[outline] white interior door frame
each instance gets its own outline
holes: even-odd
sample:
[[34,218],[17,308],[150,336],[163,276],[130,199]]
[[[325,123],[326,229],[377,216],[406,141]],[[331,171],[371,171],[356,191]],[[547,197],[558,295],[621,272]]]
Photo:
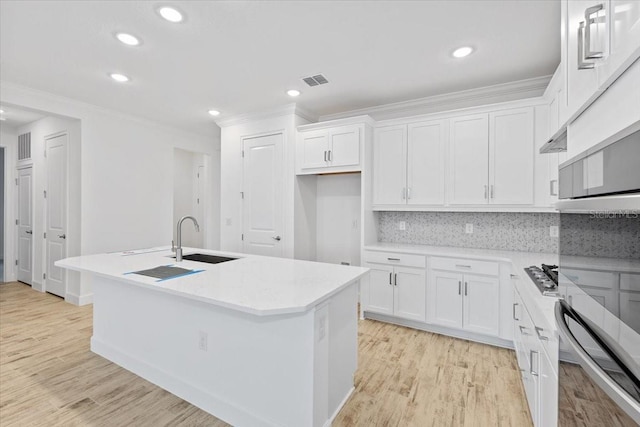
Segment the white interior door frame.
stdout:
[[18,169],[17,188],[16,196],[17,200],[16,240],[17,254],[16,259],[17,263],[16,279],[33,286],[33,270],[35,257],[33,233],[34,225],[34,213],[33,208],[35,204],[34,195],[33,166],[23,166]]
[[[69,230],[68,221],[69,184],[68,180],[69,172],[69,143],[68,138],[69,134],[67,129],[44,136],[45,158],[43,171],[46,178],[44,204],[43,228],[46,234],[44,239],[42,271],[46,274],[43,278],[43,290],[57,295],[66,299],[67,290],[66,271],[53,265],[56,260],[66,258],[68,247],[66,241]],[[51,181],[52,173],[51,164],[50,141],[55,140],[64,136],[64,153],[62,158],[64,166],[60,176],[63,181],[60,187],[55,186],[61,183]],[[51,207],[52,203],[61,203],[59,212]],[[58,201],[57,197],[62,197]]]
[[280,211],[282,214],[282,222],[281,231],[277,233],[282,241],[278,240],[277,243],[280,248],[280,252],[278,256],[283,256],[285,252],[284,249],[284,243],[288,237],[286,231],[284,214],[286,205],[284,193],[286,189],[284,176],[286,171],[284,166],[286,163],[285,153],[286,139],[286,129],[279,129],[271,131],[241,136],[242,146],[242,153],[243,159],[242,166],[243,170],[241,175],[242,177],[241,185],[242,193],[238,196],[242,197],[241,210],[241,228],[242,232],[240,245],[246,253],[247,234],[246,207],[246,196],[247,184],[245,181],[245,170],[246,166],[245,159],[245,150],[248,141],[273,136],[281,136],[280,156],[279,160],[282,166],[280,181],[282,185],[281,189],[283,193],[280,199]]

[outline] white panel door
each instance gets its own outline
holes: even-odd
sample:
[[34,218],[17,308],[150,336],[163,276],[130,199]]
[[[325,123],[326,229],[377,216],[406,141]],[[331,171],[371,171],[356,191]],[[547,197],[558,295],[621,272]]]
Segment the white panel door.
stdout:
[[421,205],[444,205],[445,177],[445,166],[446,126],[447,122],[443,120],[409,125],[408,130],[407,157],[407,203]]
[[428,292],[427,296],[428,306],[427,312],[430,323],[432,323],[454,328],[462,329],[462,275],[454,273],[439,271],[431,271],[427,285]]
[[305,132],[301,134],[302,142],[302,153],[303,151],[302,165],[302,169],[323,168],[327,166],[328,136],[326,131],[318,131],[314,132]]
[[206,196],[205,190],[206,170],[204,165],[198,165],[196,169],[196,182],[194,186],[195,194],[194,203],[195,207],[194,211],[195,215],[199,222],[199,232],[194,233],[193,238],[195,247],[200,248],[204,247],[205,221],[205,208],[204,208]]
[[17,277],[19,281],[32,285],[33,267],[33,213],[32,209],[33,199],[33,173],[32,168],[27,168],[18,170],[18,259],[18,268]]
[[539,377],[538,413],[537,417],[539,426],[552,426],[557,425],[558,417],[558,376],[553,370],[552,364],[545,352],[540,352],[538,356],[539,358]]
[[498,278],[469,275],[464,275],[463,291],[464,295],[464,300],[463,327],[467,330],[484,334],[498,336],[499,332],[500,292],[500,283]]
[[360,162],[360,129],[357,127],[344,127],[331,130],[329,134],[329,159],[331,166],[345,166],[358,165]]
[[452,205],[460,205],[469,204],[473,205],[486,204],[488,200],[488,178],[489,174],[488,165],[489,156],[488,133],[488,114],[483,114],[451,118],[450,121],[450,196],[449,200]]
[[411,268],[395,267],[394,272],[394,314],[399,317],[425,322],[426,300],[426,278],[424,269],[415,269]]
[[368,311],[392,315],[393,313],[394,304],[393,300],[394,296],[393,275],[393,267],[373,264],[367,264],[366,267],[370,268],[369,279],[369,286],[368,305],[366,309]]
[[46,268],[45,291],[62,297],[66,296],[66,274],[64,269],[55,266],[55,262],[66,257],[67,209],[67,135],[63,134],[45,140],[46,152],[47,185],[46,206],[46,237],[45,241],[46,251]]
[[406,152],[406,147],[407,127],[404,125],[380,128],[376,129],[375,133],[373,154],[374,158],[374,166],[373,170],[374,184],[373,204],[377,205],[402,205],[406,204],[406,163],[407,159]]
[[283,173],[283,157],[282,153],[283,135],[279,134],[243,139],[244,154],[243,171],[243,249],[246,253],[270,256],[283,256],[283,241],[284,220],[283,197],[284,190]]
[[533,109],[529,107],[490,113],[490,124],[489,147],[490,159],[489,163],[490,175],[490,203],[494,204],[515,205],[522,205],[533,204],[534,200],[534,136]]

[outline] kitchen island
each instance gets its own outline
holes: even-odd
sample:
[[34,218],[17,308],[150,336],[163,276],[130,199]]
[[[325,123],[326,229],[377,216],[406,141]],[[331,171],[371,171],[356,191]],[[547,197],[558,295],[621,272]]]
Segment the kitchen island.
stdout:
[[[237,258],[217,265],[185,260],[176,264],[169,249],[153,249],[76,257],[58,261],[58,266],[84,273],[84,279],[91,280],[93,288],[94,319],[90,350],[96,353],[235,426],[328,426],[353,391],[353,377],[357,364],[357,305],[359,280],[367,275],[369,269],[287,259],[197,250],[198,252]],[[163,280],[133,273],[137,271],[168,265],[191,270],[188,274]],[[186,255],[197,251],[184,248]]]

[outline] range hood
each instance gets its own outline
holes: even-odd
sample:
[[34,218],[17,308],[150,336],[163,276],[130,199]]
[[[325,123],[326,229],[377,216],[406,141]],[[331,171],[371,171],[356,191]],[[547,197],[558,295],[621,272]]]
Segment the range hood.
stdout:
[[566,127],[562,127],[551,137],[549,141],[542,146],[539,150],[540,154],[552,153],[565,152],[567,151],[567,131]]

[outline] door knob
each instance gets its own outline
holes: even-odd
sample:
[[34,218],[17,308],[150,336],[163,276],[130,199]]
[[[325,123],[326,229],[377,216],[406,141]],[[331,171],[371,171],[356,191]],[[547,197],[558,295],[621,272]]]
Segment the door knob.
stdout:
[[33,231],[32,230],[29,230],[24,233],[29,234],[31,234],[29,235],[33,234]]
[[61,234],[63,235],[58,235],[58,238],[62,239],[66,239],[66,234]]
[[274,236],[276,237],[273,237],[271,238],[277,241],[280,241],[281,239],[281,237],[279,236]]

